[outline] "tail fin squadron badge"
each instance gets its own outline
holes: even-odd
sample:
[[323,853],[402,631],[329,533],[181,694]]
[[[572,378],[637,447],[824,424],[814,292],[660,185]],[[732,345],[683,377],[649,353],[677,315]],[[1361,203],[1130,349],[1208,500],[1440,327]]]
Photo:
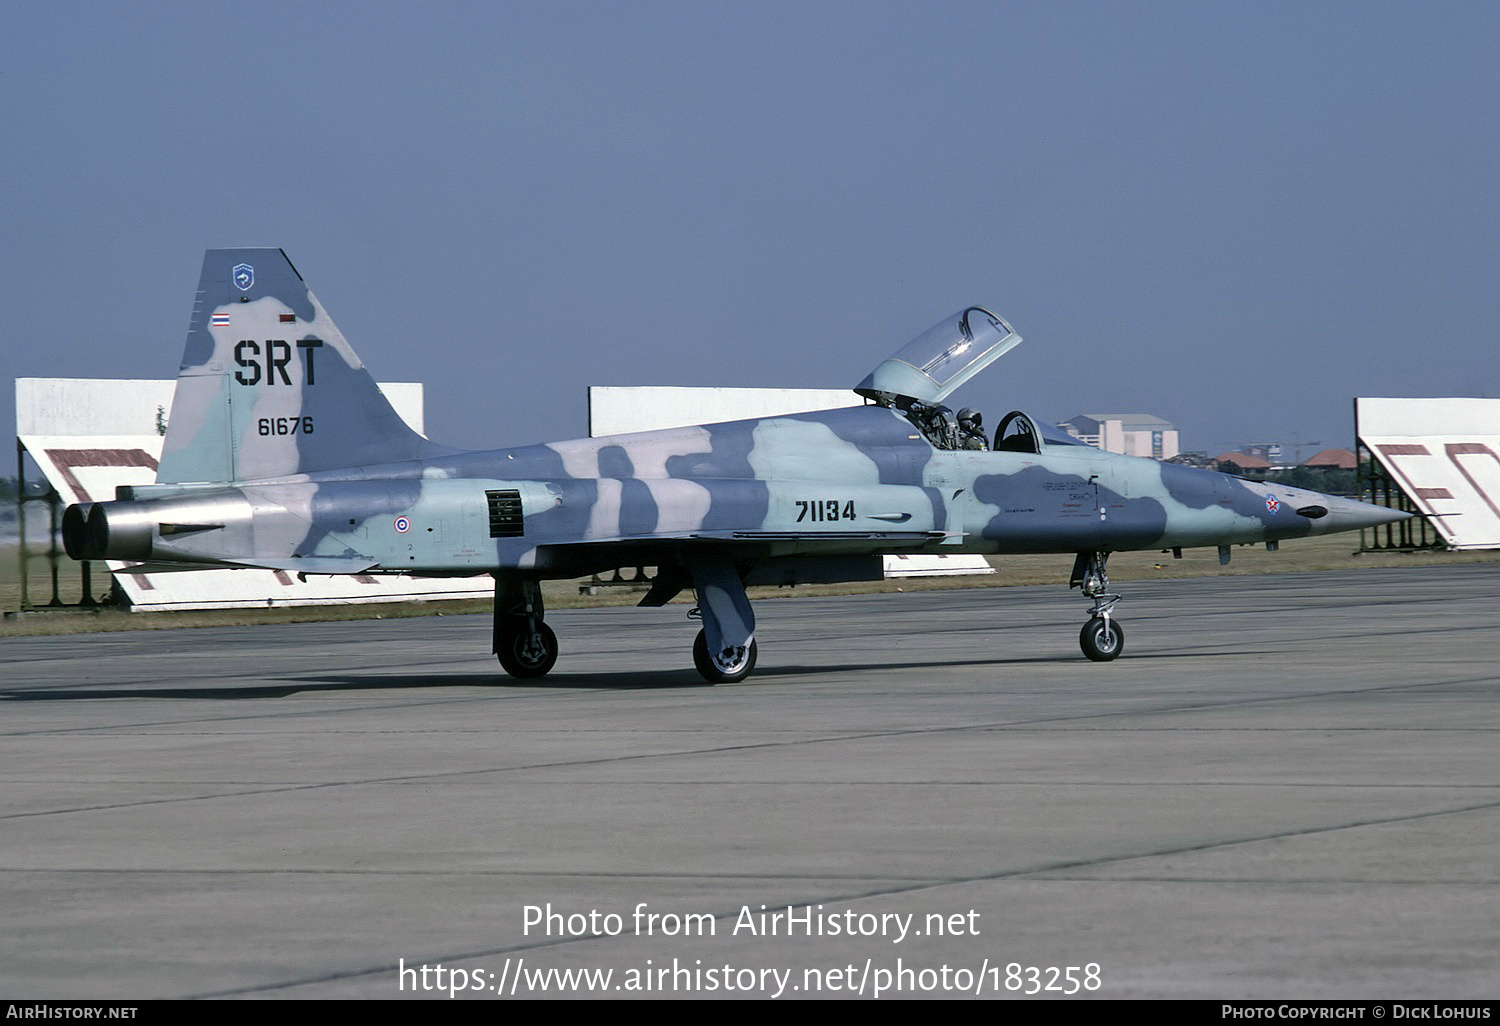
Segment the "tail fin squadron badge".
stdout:
[[232,270],[232,279],[237,288],[243,291],[247,291],[254,285],[254,271],[253,266],[246,264],[238,264]]

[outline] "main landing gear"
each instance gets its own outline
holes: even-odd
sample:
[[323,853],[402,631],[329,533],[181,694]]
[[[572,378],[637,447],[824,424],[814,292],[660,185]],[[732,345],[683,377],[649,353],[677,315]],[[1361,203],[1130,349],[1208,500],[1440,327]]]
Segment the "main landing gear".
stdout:
[[1122,596],[1108,592],[1106,565],[1109,553],[1100,551],[1089,553],[1078,553],[1070,580],[1070,587],[1080,587],[1085,597],[1093,600],[1089,610],[1089,619],[1080,632],[1080,646],[1086,657],[1095,662],[1111,661],[1120,655],[1124,646],[1124,629],[1112,617],[1111,610]]
[[703,625],[694,642],[693,651],[694,665],[708,684],[733,683],[746,679],[756,664],[757,649],[754,637],[755,618],[738,568],[726,558],[705,555],[687,567],[698,602],[697,607],[688,615],[702,620]]
[[[755,667],[758,653],[754,635],[755,619],[738,568],[726,558],[705,555],[686,567],[660,567],[656,582],[640,604],[660,607],[685,588],[693,587],[699,604],[688,615],[703,622],[693,645],[693,664],[708,684],[733,683],[746,679]],[[515,678],[528,679],[544,677],[555,665],[559,646],[554,632],[544,621],[544,599],[538,581],[497,574],[494,599],[493,650],[505,671]]]
[[509,675],[523,679],[538,678],[547,674],[556,662],[559,648],[555,633],[544,621],[544,606],[540,585],[534,581],[520,581],[496,578],[493,630],[493,650],[502,666]]
[[749,676],[756,664],[757,648],[754,636],[755,620],[739,568],[725,556],[708,553],[698,556],[687,564],[660,566],[651,590],[639,603],[643,606],[662,606],[688,587],[693,589],[698,604],[687,615],[703,624],[693,643],[693,663],[707,684],[736,683]]

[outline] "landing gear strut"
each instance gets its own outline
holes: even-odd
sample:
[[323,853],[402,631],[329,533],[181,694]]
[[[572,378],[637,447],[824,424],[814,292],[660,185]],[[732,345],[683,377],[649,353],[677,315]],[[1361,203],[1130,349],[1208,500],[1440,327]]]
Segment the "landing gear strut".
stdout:
[[1093,600],[1089,610],[1089,619],[1080,632],[1080,646],[1086,657],[1093,661],[1110,661],[1122,654],[1124,643],[1123,627],[1111,617],[1111,610],[1122,596],[1108,592],[1109,584],[1106,569],[1109,552],[1100,551],[1089,553],[1078,553],[1070,580],[1070,587],[1079,587],[1085,597]]
[[552,669],[557,659],[559,648],[555,634],[544,622],[544,604],[538,582],[496,577],[493,630],[493,650],[505,671],[513,677],[526,679],[543,677]]

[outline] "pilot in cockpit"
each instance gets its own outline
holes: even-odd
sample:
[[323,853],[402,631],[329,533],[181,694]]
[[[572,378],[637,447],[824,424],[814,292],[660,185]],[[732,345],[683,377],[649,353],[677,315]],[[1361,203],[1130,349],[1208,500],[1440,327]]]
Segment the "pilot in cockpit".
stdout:
[[923,433],[935,448],[949,450],[957,448],[959,444],[958,428],[951,409],[941,405],[929,406],[922,403],[913,403],[908,412],[908,417]]
[[962,408],[958,414],[958,447],[965,450],[988,450],[981,413],[970,408]]

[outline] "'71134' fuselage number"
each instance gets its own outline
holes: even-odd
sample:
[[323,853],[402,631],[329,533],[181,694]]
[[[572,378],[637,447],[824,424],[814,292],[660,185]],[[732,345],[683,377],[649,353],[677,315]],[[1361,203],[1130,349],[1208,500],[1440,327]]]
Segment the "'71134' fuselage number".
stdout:
[[842,503],[836,499],[827,500],[796,500],[795,504],[799,511],[795,522],[824,522],[841,520],[854,520],[856,516],[852,499]]

